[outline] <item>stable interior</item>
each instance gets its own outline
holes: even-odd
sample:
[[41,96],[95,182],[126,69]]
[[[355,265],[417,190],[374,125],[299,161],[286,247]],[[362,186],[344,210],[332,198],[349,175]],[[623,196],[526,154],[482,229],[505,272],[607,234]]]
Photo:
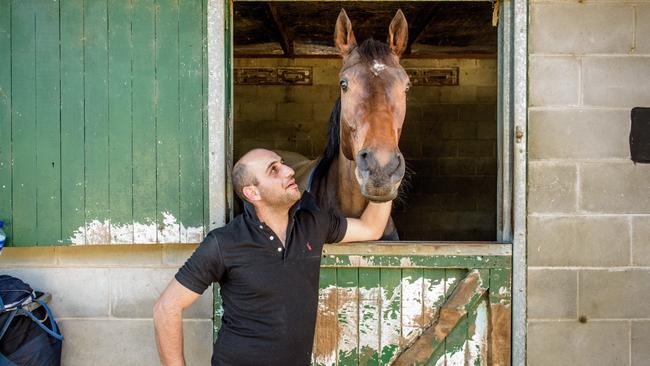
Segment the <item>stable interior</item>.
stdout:
[[333,41],[334,24],[341,8],[345,8],[359,43],[369,37],[384,41],[388,33],[388,25],[398,9],[402,9],[409,24],[409,48],[400,61],[411,77],[412,86],[407,97],[407,112],[399,144],[411,173],[392,214],[401,240],[432,241],[496,241],[497,180],[497,29],[493,25],[492,2],[245,2],[234,2],[234,160],[250,149],[257,147],[294,151],[315,159],[325,150],[330,112],[340,92],[338,75],[341,61]]

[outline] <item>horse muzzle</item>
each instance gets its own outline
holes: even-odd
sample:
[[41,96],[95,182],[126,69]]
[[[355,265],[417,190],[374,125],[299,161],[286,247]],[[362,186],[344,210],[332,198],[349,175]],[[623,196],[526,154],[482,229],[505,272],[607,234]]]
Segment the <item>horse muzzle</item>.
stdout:
[[356,156],[357,169],[355,171],[356,178],[360,186],[361,192],[365,197],[371,201],[378,202],[383,202],[395,199],[399,192],[399,187],[404,176],[405,172],[405,165],[403,156],[399,150],[387,153],[386,152],[378,153],[370,149],[362,149]]

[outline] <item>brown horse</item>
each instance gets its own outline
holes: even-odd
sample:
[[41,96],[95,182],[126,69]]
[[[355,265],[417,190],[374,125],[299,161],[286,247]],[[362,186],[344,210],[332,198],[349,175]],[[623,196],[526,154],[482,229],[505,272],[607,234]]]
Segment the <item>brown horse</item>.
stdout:
[[[348,217],[360,217],[369,201],[388,201],[397,197],[399,188],[405,173],[405,160],[398,146],[406,109],[406,93],[409,88],[409,77],[399,63],[399,58],[407,46],[407,21],[399,9],[389,25],[388,44],[370,39],[357,45],[350,21],[345,11],[341,10],[336,23],[334,39],[343,61],[339,76],[341,92],[330,117],[328,145],[322,158],[315,161],[308,161],[296,154],[281,152],[285,162],[296,169],[296,179],[301,187],[313,193],[317,198],[320,207],[337,210]],[[383,239],[399,239],[391,218],[385,230]]]

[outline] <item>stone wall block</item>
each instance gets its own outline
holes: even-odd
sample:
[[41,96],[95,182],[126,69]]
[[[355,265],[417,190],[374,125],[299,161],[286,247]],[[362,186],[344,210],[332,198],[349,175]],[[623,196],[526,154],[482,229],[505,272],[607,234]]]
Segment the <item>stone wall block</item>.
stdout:
[[[62,364],[70,366],[85,366],[89,365],[98,366],[127,365],[156,365],[160,364],[155,342],[153,320],[95,320],[67,319],[61,322],[62,331],[66,338],[63,346]],[[209,365],[212,352],[212,329],[210,321],[184,321],[184,338],[185,358],[188,365]]]
[[640,266],[650,266],[650,217],[634,217],[632,220],[632,249],[633,265]]
[[553,318],[557,319],[566,318],[577,318],[577,276],[576,271],[570,270],[555,270],[537,269],[531,268],[528,272],[528,295],[527,293],[528,315],[529,319],[544,319]]
[[561,322],[532,322],[528,323],[527,346],[527,366],[565,365],[578,366],[611,365],[624,366],[629,364],[629,326],[627,321],[590,322],[583,324],[576,321],[566,321]]
[[582,163],[581,180],[581,195],[580,208],[587,211],[609,213],[627,213],[650,214],[650,165],[636,164],[630,163]]
[[276,119],[276,103],[257,101],[259,102],[247,102],[239,103],[239,115],[235,116],[235,120],[258,121],[272,121]]
[[587,159],[610,158],[629,158],[629,111],[583,110],[545,110],[545,111],[529,111],[529,158],[534,159]]
[[465,68],[461,70],[461,74],[459,77],[459,81],[461,85],[466,86],[497,86],[497,74],[496,69],[478,68]]
[[55,247],[5,247],[2,251],[0,258],[0,268],[5,268],[15,266],[24,267],[22,266],[56,265]]
[[632,321],[632,366],[644,366],[648,364],[648,360],[650,360],[650,343],[650,320],[645,320],[643,321]]
[[635,53],[644,54],[650,54],[650,4],[645,4],[642,6],[637,6],[635,10],[636,12],[636,16],[635,43],[636,41],[635,49]]
[[623,270],[584,270],[579,272],[579,309],[580,315],[584,315],[588,318],[650,318],[650,284],[650,269],[627,269]]
[[574,217],[528,217],[528,257],[530,266],[617,266],[629,264],[629,254],[630,242],[628,222],[626,218],[594,217],[578,216]]
[[584,57],[583,62],[583,82],[582,89],[584,105],[627,108],[650,105],[650,57]]
[[553,57],[541,56],[530,56],[529,61],[529,106],[536,106],[563,105],[577,105],[579,101],[579,63],[577,58],[572,56]]
[[172,244],[168,245],[163,245],[163,263],[168,266],[175,267],[179,267],[183,265],[196,249],[198,246],[198,244]]
[[94,268],[23,268],[21,269],[8,269],[2,273],[17,277],[31,285],[33,289],[51,293],[52,299],[49,304],[56,317],[104,317],[109,315],[109,288],[108,269]]
[[556,165],[529,163],[528,178],[528,212],[533,213],[568,212],[575,212],[577,205],[576,187],[577,183],[577,170],[575,165]]
[[140,266],[160,266],[162,262],[162,245],[156,244],[146,244],[144,245],[130,245],[126,246],[122,245],[98,246],[79,246],[57,247],[56,254],[59,264],[66,266],[110,266],[121,267],[126,266],[131,267]]
[[[110,270],[111,282],[111,293],[112,315],[123,318],[149,318],[153,316],[153,309],[154,303],[173,278],[178,269],[133,269],[122,268]],[[184,312],[184,318],[199,318],[210,319],[212,314],[212,292],[210,287],[204,293],[193,305]]]
[[626,4],[599,4],[595,5],[580,3],[554,3],[552,4],[536,4],[530,8],[529,45],[531,53],[568,53],[575,54],[598,53],[620,53],[627,54],[632,48],[633,18],[633,7]]
[[287,122],[303,122],[311,124],[312,118],[312,105],[308,103],[281,103],[277,105],[277,124],[281,125]]
[[339,85],[340,61],[336,60],[339,64],[328,67],[315,67],[313,70],[314,73],[313,78],[313,82],[314,86],[319,85]]

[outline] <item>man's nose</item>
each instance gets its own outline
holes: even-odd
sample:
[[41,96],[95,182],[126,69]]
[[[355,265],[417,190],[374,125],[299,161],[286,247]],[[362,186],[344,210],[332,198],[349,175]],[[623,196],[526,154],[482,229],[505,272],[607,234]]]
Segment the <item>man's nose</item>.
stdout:
[[295,175],[295,171],[290,167],[287,165],[283,164],[285,172],[285,176],[290,177],[294,176]]

